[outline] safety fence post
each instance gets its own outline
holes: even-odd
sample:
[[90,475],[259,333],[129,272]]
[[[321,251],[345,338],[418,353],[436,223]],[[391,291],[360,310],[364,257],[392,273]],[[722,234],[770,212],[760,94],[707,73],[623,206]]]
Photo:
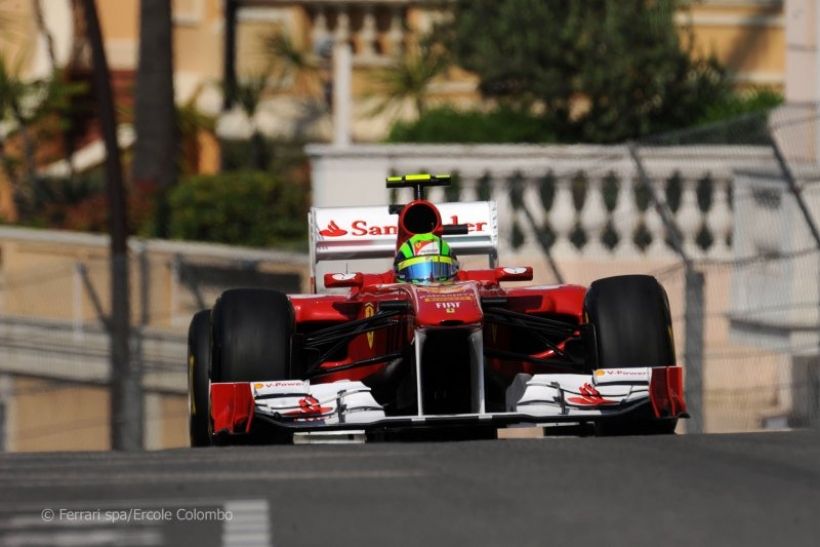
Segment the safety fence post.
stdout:
[[685,301],[684,336],[685,340],[683,358],[687,406],[690,417],[686,429],[688,433],[703,433],[704,416],[703,411],[703,369],[704,335],[703,327],[705,310],[704,301],[705,275],[696,269],[692,259],[688,255],[685,250],[682,236],[674,217],[665,200],[658,196],[645,168],[636,143],[631,142],[628,146],[630,156],[635,166],[639,181],[646,189],[653,205],[665,226],[669,243],[681,259],[684,270],[684,293]]
[[685,373],[685,388],[687,407],[691,418],[686,424],[686,433],[702,433],[704,429],[703,418],[703,361],[704,339],[704,292],[705,280],[703,272],[688,267],[685,271],[685,325],[684,362],[686,366]]
[[[820,229],[804,197],[802,188],[794,174],[770,126],[770,143],[773,153],[787,184],[789,191],[795,200],[808,230],[816,247],[820,252]],[[820,418],[816,415],[820,407],[820,389],[816,389],[820,379],[820,347],[819,345],[817,357],[814,361],[813,370],[806,379],[809,385],[805,385],[807,400],[804,408],[808,414],[804,418],[820,430]],[[818,293],[820,296],[820,271],[817,275]],[[818,318],[820,318],[820,309],[818,309]],[[820,297],[817,304],[820,306]],[[820,336],[817,340],[820,344]]]

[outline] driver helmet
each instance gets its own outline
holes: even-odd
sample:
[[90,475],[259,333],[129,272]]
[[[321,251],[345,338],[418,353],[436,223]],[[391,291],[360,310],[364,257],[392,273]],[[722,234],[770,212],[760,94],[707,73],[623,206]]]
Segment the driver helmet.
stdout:
[[458,261],[450,246],[441,238],[431,233],[413,235],[399,247],[394,266],[397,281],[409,282],[420,284],[435,282],[444,282],[454,280],[459,269]]

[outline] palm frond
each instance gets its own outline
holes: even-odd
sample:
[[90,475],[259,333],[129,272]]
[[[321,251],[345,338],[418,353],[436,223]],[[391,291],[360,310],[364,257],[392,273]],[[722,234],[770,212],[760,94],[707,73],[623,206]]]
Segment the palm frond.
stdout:
[[267,70],[273,87],[279,90],[293,87],[300,88],[306,95],[319,95],[320,87],[316,85],[316,78],[320,71],[319,63],[311,51],[302,48],[288,35],[279,31],[264,36],[261,41],[261,49],[263,54],[267,59]]
[[418,115],[422,115],[426,109],[430,85],[448,66],[447,58],[438,48],[425,45],[423,41],[422,44],[410,50],[403,55],[397,58],[391,66],[372,73],[371,80],[376,90],[370,95],[379,101],[371,114],[381,114],[392,108],[400,107],[408,101],[414,102]]
[[195,135],[202,130],[212,132],[215,130],[216,118],[203,113],[197,106],[197,102],[205,87],[204,83],[200,83],[190,97],[181,105],[177,106],[176,112],[178,129],[181,135],[188,137]]
[[262,37],[262,47],[263,51],[269,58],[272,64],[280,64],[284,66],[285,70],[296,72],[314,71],[318,68],[316,64],[307,52],[297,47],[293,40],[287,35],[281,32],[276,32]]
[[255,114],[262,97],[269,86],[268,81],[268,76],[265,74],[256,74],[245,78],[237,83],[236,92],[236,98],[242,109],[249,118],[252,118]]
[[23,82],[17,76],[17,70],[11,67],[3,56],[0,55],[0,120],[6,120],[14,116],[14,112],[19,112],[28,92]]

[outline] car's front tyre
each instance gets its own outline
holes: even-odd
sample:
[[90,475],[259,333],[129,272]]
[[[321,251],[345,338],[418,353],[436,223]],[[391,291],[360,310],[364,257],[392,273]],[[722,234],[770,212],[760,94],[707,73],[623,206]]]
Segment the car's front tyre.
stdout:
[[210,446],[211,440],[209,379],[211,357],[210,344],[210,310],[202,310],[194,315],[189,327],[188,338],[188,383],[189,405],[189,431],[190,443],[192,447]]
[[[596,368],[658,367],[675,365],[674,341],[667,295],[660,283],[653,276],[639,275],[626,275],[600,279],[592,283],[586,295],[584,306],[589,322],[594,326],[595,336]],[[647,434],[673,434],[678,419],[657,420],[647,411],[642,415],[601,422],[596,427],[596,433],[602,435]]]
[[290,373],[291,339],[294,324],[293,309],[287,296],[279,291],[259,289],[232,289],[222,293],[213,310],[212,380],[222,382],[251,382],[289,379]]

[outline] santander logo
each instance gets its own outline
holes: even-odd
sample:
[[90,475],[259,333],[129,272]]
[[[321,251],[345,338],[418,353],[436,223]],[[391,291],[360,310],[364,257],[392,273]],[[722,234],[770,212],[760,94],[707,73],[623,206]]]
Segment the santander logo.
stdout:
[[[368,220],[355,218],[351,220],[342,219],[345,228],[340,227],[336,220],[329,220],[326,228],[319,231],[319,236],[332,238],[349,235],[357,238],[362,237],[385,236],[394,236],[398,234],[398,228],[396,224],[386,224],[374,223],[372,219],[368,223]],[[488,230],[489,223],[484,221],[466,223],[470,233],[480,233]],[[449,219],[452,224],[460,224],[458,215],[452,215]]]
[[338,237],[346,235],[349,232],[339,227],[335,221],[331,220],[328,224],[327,228],[323,230],[320,230],[319,234],[325,237]]
[[319,400],[315,397],[311,395],[307,395],[298,402],[299,408],[296,410],[284,413],[289,416],[303,417],[306,416],[320,416],[332,410],[332,407],[328,407],[322,406]]

